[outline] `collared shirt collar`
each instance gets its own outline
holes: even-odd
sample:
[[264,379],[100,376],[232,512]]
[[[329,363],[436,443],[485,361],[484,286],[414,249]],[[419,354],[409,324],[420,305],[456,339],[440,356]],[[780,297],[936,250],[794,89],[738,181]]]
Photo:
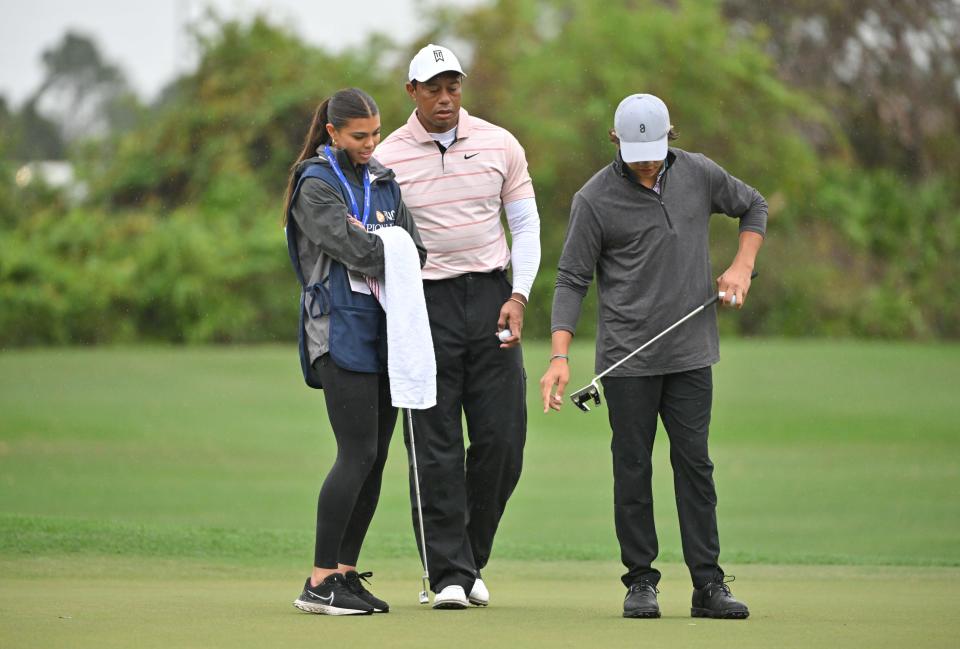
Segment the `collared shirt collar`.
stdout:
[[[407,124],[410,131],[418,143],[433,144],[434,140],[422,125],[417,116],[416,110],[414,110],[408,119]],[[472,120],[467,111],[461,107],[459,112],[457,128],[457,140],[461,140],[469,137],[472,128],[471,124]]]
[[[629,167],[623,160],[619,148],[618,148],[613,165],[616,172],[621,176],[636,182],[635,175]],[[660,171],[658,175],[658,181],[671,164],[672,165],[676,158],[676,154],[668,149],[668,152]]]

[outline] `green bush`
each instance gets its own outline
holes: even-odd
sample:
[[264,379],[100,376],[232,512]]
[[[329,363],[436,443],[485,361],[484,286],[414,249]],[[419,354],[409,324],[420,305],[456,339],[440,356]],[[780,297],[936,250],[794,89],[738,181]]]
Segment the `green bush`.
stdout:
[[957,338],[960,334],[960,287],[956,281],[960,267],[960,191],[945,176],[935,175],[918,182],[906,179],[888,170],[870,170],[833,166],[827,170],[815,198],[812,210],[822,220],[833,225],[844,236],[848,249],[844,255],[865,258],[867,268],[859,288],[859,299],[850,307],[854,333],[865,336],[925,338],[936,337]]
[[[148,340],[186,343],[291,340],[296,336],[297,285],[288,263],[280,220],[280,203],[289,171],[317,102],[338,88],[355,84],[368,90],[379,102],[385,135],[405,120],[412,106],[402,90],[406,59],[428,39],[459,38],[464,53],[475,52],[464,88],[464,104],[470,112],[509,128],[526,148],[542,221],[543,260],[527,313],[526,334],[547,337],[556,268],[573,193],[615,154],[606,136],[616,104],[627,92],[652,91],[667,99],[682,148],[703,152],[763,192],[770,202],[770,222],[747,312],[724,313],[719,323],[724,332],[792,336],[862,336],[896,338],[960,338],[960,190],[946,174],[911,180],[884,169],[864,169],[851,161],[843,130],[825,116],[816,99],[800,95],[783,84],[766,52],[765,34],[728,27],[715,0],[608,2],[601,0],[500,0],[492,4],[438,14],[430,33],[400,48],[379,37],[367,48],[334,55],[309,46],[265,20],[217,23],[200,42],[201,56],[196,70],[178,80],[137,127],[114,138],[75,146],[75,167],[92,192],[87,206],[70,208],[60,193],[41,186],[16,188],[0,132],[0,345],[101,343]],[[711,254],[717,275],[736,252],[736,222],[717,216],[712,225]],[[579,335],[592,337],[596,316],[595,292],[591,290],[582,310]]]
[[187,209],[162,219],[140,212],[107,215],[101,212],[75,210],[62,214],[47,214],[31,220],[28,225],[0,237],[0,342],[6,345],[124,342],[138,340],[181,342],[249,342],[295,337],[295,324],[298,290],[287,259],[282,229],[266,215],[241,228],[231,219],[215,219]]

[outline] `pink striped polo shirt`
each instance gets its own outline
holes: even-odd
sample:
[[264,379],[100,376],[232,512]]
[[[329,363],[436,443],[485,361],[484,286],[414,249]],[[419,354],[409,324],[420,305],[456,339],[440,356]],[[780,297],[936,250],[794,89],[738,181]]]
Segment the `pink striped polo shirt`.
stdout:
[[458,121],[456,141],[443,154],[413,112],[405,125],[393,132],[376,149],[375,159],[395,172],[404,202],[414,218],[428,254],[423,273],[424,279],[447,279],[471,272],[488,272],[506,268],[511,257],[501,219],[502,205],[535,196],[523,148],[507,130],[471,115],[461,108]]

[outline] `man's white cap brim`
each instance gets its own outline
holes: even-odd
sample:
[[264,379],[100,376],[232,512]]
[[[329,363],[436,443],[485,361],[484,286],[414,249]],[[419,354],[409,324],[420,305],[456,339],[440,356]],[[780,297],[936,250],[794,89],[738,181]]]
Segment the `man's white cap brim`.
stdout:
[[620,140],[620,151],[624,162],[630,163],[634,162],[661,161],[665,159],[668,151],[668,139],[666,133],[661,139],[650,142],[638,142],[630,143]]
[[415,80],[421,83],[426,82],[438,75],[443,73],[450,72],[454,72],[466,77],[467,75],[457,68],[449,68],[437,71],[432,74],[421,74],[409,80]]
[[425,82],[440,74],[448,72],[453,72],[463,76],[467,76],[463,70],[458,59],[454,53],[446,47],[435,45],[431,43],[420,50],[411,61],[408,74],[408,81]]

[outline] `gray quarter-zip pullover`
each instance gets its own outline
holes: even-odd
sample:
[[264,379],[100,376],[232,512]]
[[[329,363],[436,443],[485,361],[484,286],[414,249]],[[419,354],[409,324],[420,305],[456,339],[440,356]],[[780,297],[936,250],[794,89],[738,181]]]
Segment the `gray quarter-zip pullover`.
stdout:
[[[575,333],[583,299],[596,271],[599,307],[595,370],[598,374],[613,365],[709,298],[717,290],[710,263],[708,229],[710,215],[719,212],[740,220],[740,230],[766,234],[767,204],[759,192],[731,175],[705,155],[670,148],[659,194],[639,184],[618,154],[615,161],[594,175],[573,198],[569,225],[559,265],[552,311],[552,331],[565,330]],[[716,310],[709,308],[611,372],[610,376],[648,376],[679,372],[715,364],[720,358]]]

